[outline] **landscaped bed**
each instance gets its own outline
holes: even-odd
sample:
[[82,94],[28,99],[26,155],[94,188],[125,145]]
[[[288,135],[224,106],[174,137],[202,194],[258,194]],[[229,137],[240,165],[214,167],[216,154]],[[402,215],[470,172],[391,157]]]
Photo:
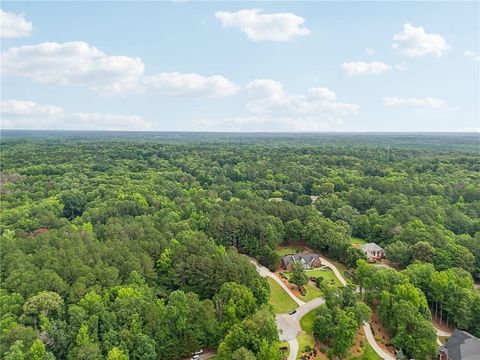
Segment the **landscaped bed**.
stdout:
[[270,286],[270,304],[273,306],[275,313],[287,313],[292,310],[298,307],[298,305],[285,291],[274,279],[268,277],[267,280]]
[[[306,292],[303,296],[299,291],[294,291],[295,295],[303,301],[307,302],[321,296],[322,294],[321,290],[320,290],[314,282],[310,281],[305,285]],[[289,272],[284,271],[286,272],[281,272],[282,276],[283,274],[287,280],[288,280],[290,276]],[[309,271],[306,271],[306,273],[309,277]],[[319,270],[312,270],[315,271],[321,271]],[[289,285],[290,283],[289,282],[287,281]]]

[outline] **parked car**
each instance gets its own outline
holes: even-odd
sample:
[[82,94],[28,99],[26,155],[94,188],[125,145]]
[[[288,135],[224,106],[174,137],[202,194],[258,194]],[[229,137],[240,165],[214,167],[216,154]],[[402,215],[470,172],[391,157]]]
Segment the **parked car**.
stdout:
[[295,314],[297,311],[296,310],[292,310],[287,314],[291,315]]
[[200,360],[200,355],[195,355],[190,359],[193,360]]
[[203,349],[201,349],[193,353],[193,355],[199,355],[203,353]]

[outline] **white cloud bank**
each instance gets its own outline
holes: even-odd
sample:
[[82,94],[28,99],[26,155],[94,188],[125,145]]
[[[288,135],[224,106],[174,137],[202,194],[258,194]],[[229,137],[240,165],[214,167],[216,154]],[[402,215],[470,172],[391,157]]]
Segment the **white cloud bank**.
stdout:
[[0,9],[0,38],[14,38],[18,37],[27,36],[31,34],[33,27],[32,23],[26,20],[23,14],[17,14],[9,12],[6,12]]
[[447,102],[441,99],[433,97],[421,98],[408,98],[388,97],[384,97],[383,100],[384,105],[389,106],[409,106],[415,108],[415,113],[436,113],[440,114],[452,111],[458,110],[459,107],[449,106]]
[[409,23],[403,25],[403,30],[393,36],[393,48],[398,50],[403,55],[411,57],[421,57],[426,55],[433,54],[440,58],[450,47],[441,35],[432,33],[426,33],[423,27],[416,27]]
[[248,39],[254,42],[262,42],[266,41],[283,42],[288,41],[297,36],[306,35],[311,32],[304,26],[305,19],[292,13],[280,13],[262,14],[263,9],[246,9],[235,12],[217,11],[214,16],[219,20],[224,27],[232,27],[237,28],[242,32],[247,35]]
[[42,83],[59,84],[69,84],[83,86],[102,95],[114,95],[135,93],[149,91],[156,91],[161,94],[175,96],[222,97],[234,94],[238,88],[234,83],[220,75],[206,76],[189,73],[162,73],[154,75],[145,75],[145,67],[141,59],[124,56],[110,56],[83,41],[62,43],[50,42],[11,48],[1,54],[2,74],[23,77]]
[[225,131],[318,131],[335,130],[341,125],[344,116],[358,112],[359,106],[355,104],[338,102],[335,93],[329,89],[320,87],[310,89],[304,94],[300,95],[287,93],[281,83],[270,79],[257,79],[246,85],[247,97],[246,109],[250,112],[247,116],[243,116],[217,120],[199,120],[195,124]]
[[151,123],[139,116],[103,113],[88,113],[78,112],[68,113],[61,107],[50,105],[42,105],[31,101],[17,100],[6,100],[0,102],[1,116],[1,127],[5,129],[36,129],[67,130],[143,130],[151,128]]

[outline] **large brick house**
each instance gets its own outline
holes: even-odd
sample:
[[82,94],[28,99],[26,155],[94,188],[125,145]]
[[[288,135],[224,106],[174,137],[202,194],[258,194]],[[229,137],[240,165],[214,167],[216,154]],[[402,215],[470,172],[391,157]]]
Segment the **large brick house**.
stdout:
[[361,249],[365,254],[369,262],[374,262],[381,259],[385,257],[385,250],[375,243],[371,242],[373,243],[368,243],[361,246]]
[[287,255],[282,258],[282,268],[286,270],[290,270],[292,266],[293,262],[297,261],[302,263],[305,270],[311,269],[313,268],[320,267],[321,263],[320,258],[318,254],[303,254],[299,253],[297,254]]

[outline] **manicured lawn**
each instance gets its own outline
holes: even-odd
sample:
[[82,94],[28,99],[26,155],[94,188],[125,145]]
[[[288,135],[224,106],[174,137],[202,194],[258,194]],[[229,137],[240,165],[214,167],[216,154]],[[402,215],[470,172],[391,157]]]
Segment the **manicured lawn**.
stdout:
[[375,352],[371,346],[366,342],[363,354],[356,356],[349,357],[348,360],[381,360],[381,359]]
[[367,243],[366,240],[356,237],[352,236],[350,240],[350,243],[353,244],[365,244]]
[[305,296],[300,296],[301,299],[306,302],[310,301],[316,298],[321,296],[322,294],[321,290],[315,286],[308,283],[305,287],[307,291]]
[[326,282],[333,284],[338,287],[342,287],[342,285],[335,274],[329,269],[321,270],[315,269],[317,270],[312,270],[306,271],[306,274],[310,277],[319,277],[323,278]]
[[280,285],[276,281],[269,277],[268,276],[267,280],[270,286],[270,302],[274,309],[275,313],[286,313],[298,307],[297,303],[286,293]]
[[299,343],[299,353],[296,359],[298,359],[306,346],[313,348],[315,344],[315,341],[313,335],[313,328],[314,318],[316,314],[316,308],[303,316],[300,320],[300,324],[302,329],[305,333],[298,336],[297,339]]
[[313,334],[313,329],[314,319],[316,315],[318,309],[314,309],[309,312],[303,316],[300,320],[300,324],[303,331],[304,331],[308,334]]
[[300,359],[300,357],[305,347],[308,346],[311,348],[313,348],[315,344],[315,343],[314,339],[312,335],[304,334],[300,334],[302,335],[297,336],[297,338],[299,345],[299,351],[297,355],[297,359]]

